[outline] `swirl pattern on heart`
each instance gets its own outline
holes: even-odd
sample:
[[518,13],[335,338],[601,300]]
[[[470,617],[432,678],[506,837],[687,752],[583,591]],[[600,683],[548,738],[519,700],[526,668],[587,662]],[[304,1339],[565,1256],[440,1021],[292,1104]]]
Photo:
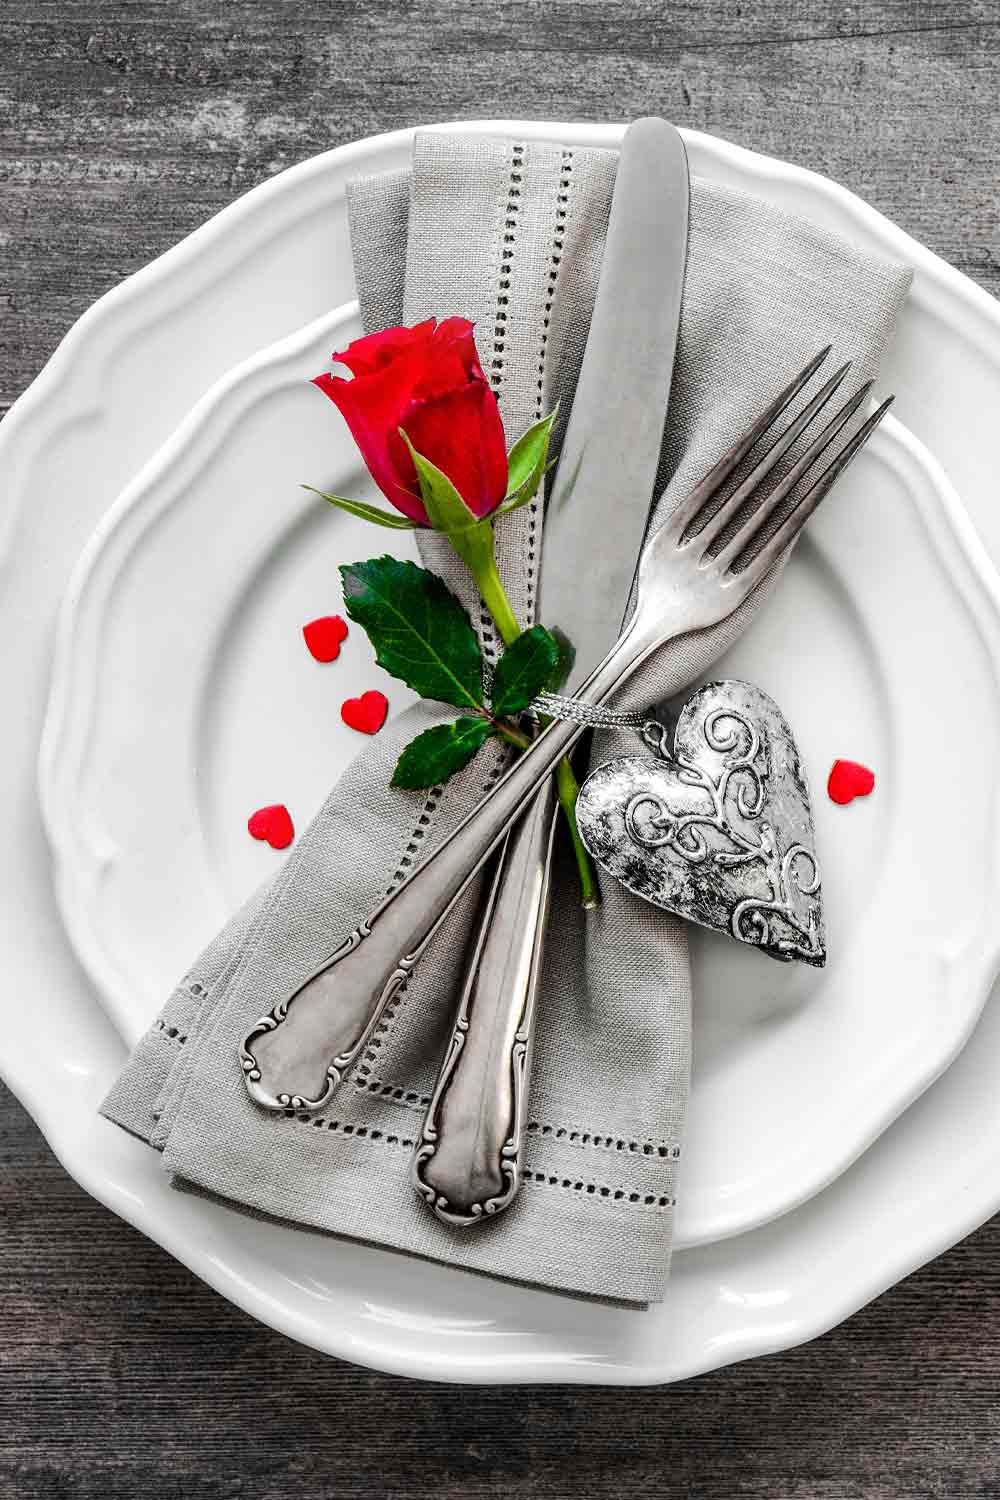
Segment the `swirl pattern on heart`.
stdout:
[[581,789],[576,815],[582,838],[596,861],[636,894],[685,918],[761,949],[775,959],[823,966],[826,954],[820,880],[808,788],[793,734],[776,703],[751,683],[712,682],[694,692],[679,716],[671,752],[664,733],[660,759],[635,756],[617,758],[594,771]]

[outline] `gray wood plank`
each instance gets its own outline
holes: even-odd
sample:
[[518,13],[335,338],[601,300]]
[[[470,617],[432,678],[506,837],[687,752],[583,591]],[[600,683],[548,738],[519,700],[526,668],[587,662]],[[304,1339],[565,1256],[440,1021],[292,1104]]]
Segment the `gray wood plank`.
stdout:
[[253,1495],[256,1500],[288,1500],[289,1495],[495,1498],[685,1497],[689,1500],[910,1500],[999,1495],[1000,1219],[820,1340],[778,1356],[735,1367],[665,1390],[522,1388],[495,1390],[409,1383],[320,1357],[253,1323],[151,1244],[86,1197],[58,1166],[28,1118],[9,1100],[0,1117],[2,1240],[0,1493],[25,1500],[129,1500],[146,1493],[164,1500]]
[[0,237],[5,263],[0,284],[0,400],[12,400],[87,304],[244,190],[292,162],[350,138],[417,121],[466,116],[627,117],[655,108],[686,124],[795,160],[842,180],[992,291],[1000,287],[1000,252],[993,209],[994,148],[1000,116],[997,7],[993,0],[888,0],[851,7],[825,0],[735,5],[718,0],[612,3],[605,0],[360,4],[347,0],[311,11],[269,3],[152,3],[82,5],[72,0],[6,0],[0,66]]
[[[650,110],[809,166],[841,180],[996,294],[1000,289],[995,152],[1000,122],[1000,9],[994,0],[870,0],[850,6],[828,0],[674,0],[479,0],[348,1],[309,8],[273,0],[7,0],[0,19],[0,411],[29,383],[70,323],[98,296],[250,186],[317,150],[400,124],[458,117],[624,118]],[[0,1408],[0,1493],[22,1497],[283,1497],[292,1492],[344,1496],[675,1496],[823,1500],[999,1496],[1000,1334],[1000,1222],[995,1222],[827,1336],[804,1348],[659,1392],[527,1389],[498,1392],[412,1385],[321,1358],[258,1326],[85,1196],[61,1170],[18,1104],[0,1097]]]

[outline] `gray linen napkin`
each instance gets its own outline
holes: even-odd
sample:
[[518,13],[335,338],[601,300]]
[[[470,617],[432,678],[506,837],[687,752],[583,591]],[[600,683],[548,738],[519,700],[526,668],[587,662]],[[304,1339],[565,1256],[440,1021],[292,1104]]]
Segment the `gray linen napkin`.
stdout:
[[[520,1281],[637,1303],[662,1299],[669,1266],[672,1218],[689,1077],[690,981],[684,926],[605,880],[600,911],[581,913],[565,851],[557,875],[543,986],[523,1189],[511,1210],[480,1231],[452,1231],[432,1218],[409,1184],[410,1161],[453,1011],[466,941],[482,889],[478,881],[435,940],[354,1070],[323,1114],[274,1116],[255,1108],[244,1090],[236,1047],[251,1024],[306,977],[324,954],[443,838],[504,767],[499,751],[487,750],[459,778],[425,796],[388,788],[399,748],[422,728],[451,714],[420,704],[390,724],[353,763],[279,871],[197,959],[141,1043],[103,1106],[104,1114],[158,1146],[177,1181],[257,1211]],[[615,152],[423,132],[416,137],[411,169],[351,185],[352,242],[364,324],[369,329],[457,313],[475,319],[482,363],[496,388],[510,441],[559,399],[568,411],[589,326],[617,161]],[[826,231],[725,187],[695,180],[679,354],[658,485],[657,525],[778,388],[826,341],[856,364],[856,382],[874,373],[910,280],[906,268],[876,260]],[[670,645],[622,695],[622,706],[645,706],[692,683],[742,631],[759,601],[759,593],[728,623]],[[500,569],[521,622],[533,620],[542,516],[537,502],[498,527]],[[468,578],[439,538],[420,536],[423,557],[480,616]],[[623,733],[601,733],[593,751],[602,760],[635,742]],[[496,650],[488,619],[480,619],[484,644]]]

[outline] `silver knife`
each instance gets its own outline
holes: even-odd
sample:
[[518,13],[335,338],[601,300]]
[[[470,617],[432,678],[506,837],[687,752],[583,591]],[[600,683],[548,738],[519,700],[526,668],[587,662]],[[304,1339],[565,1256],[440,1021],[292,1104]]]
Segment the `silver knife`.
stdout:
[[[628,304],[618,309],[598,288],[604,380],[582,371],[577,392],[594,411],[614,392],[631,394],[621,408],[621,424],[598,444],[582,431],[563,456],[552,533],[566,535],[564,595],[579,590],[581,566],[592,613],[607,608],[604,636],[587,632],[577,641],[576,683],[614,645],[646,519],[669,389],[681,287],[666,287],[666,269],[676,262],[676,245],[687,242],[687,171],[681,139],[664,121],[648,120],[631,127],[637,135],[657,135],[667,156],[649,150],[633,184],[640,188],[634,252],[627,232],[610,234],[605,257],[614,249],[627,265]],[[249,1097],[266,1110],[319,1110],[328,1103],[393,998],[471,880],[528,805],[528,795],[562,742],[572,743],[575,735],[553,725],[448,837],[354,931],[343,937],[294,991],[280,1000],[244,1037],[237,1054]],[[608,525],[613,496],[639,495],[629,562],[615,577],[602,554],[618,528],[618,512]],[[578,476],[598,473],[608,504],[601,507],[600,546],[594,548],[594,532],[567,516]],[[684,201],[671,210],[663,188],[678,181],[678,163],[684,166]],[[628,485],[637,453],[644,453],[642,487]],[[662,246],[652,262],[647,249]],[[671,358],[664,362],[664,338]]]
[[[547,627],[561,629],[576,650],[565,692],[573,693],[620,635],[650,508],[672,379],[687,251],[689,178],[685,149],[677,131],[661,119],[643,119],[630,126],[623,138],[599,284],[581,372],[545,520],[538,616]],[[511,1204],[520,1184],[535,1016],[550,884],[551,850],[558,806],[550,777],[502,847],[448,1045],[412,1165],[414,1186],[439,1218],[457,1228],[482,1223]]]

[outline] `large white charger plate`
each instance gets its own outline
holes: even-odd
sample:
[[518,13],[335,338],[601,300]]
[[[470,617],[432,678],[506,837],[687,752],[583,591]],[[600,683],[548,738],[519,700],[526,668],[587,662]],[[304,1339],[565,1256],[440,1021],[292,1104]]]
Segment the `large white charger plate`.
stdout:
[[[996,992],[962,1056],[847,1172],[802,1208],[746,1235],[677,1255],[665,1304],[642,1314],[577,1304],[256,1220],[170,1189],[150,1150],[96,1117],[97,1104],[124,1058],[124,1047],[71,956],[55,905],[33,783],[55,609],[80,546],[112,499],[173,429],[192,401],[233,364],[352,295],[342,191],[349,176],[406,162],[409,131],[327,153],[281,175],[239,201],[90,309],[0,428],[0,467],[4,488],[0,619],[11,648],[0,657],[0,680],[8,713],[0,823],[4,899],[0,921],[6,964],[0,1058],[3,1072],[78,1182],[254,1315],[314,1347],[401,1373],[439,1378],[639,1383],[676,1379],[813,1337],[975,1227],[1000,1207],[1000,1006]],[[916,267],[915,284],[884,373],[906,423],[944,461],[993,557],[1000,556],[1000,509],[995,502],[995,411],[1000,401],[1000,313],[993,300],[852,195],[822,178],[707,137],[686,135],[694,171],[765,196]],[[485,121],[466,128],[616,146],[622,127]],[[928,725],[930,771],[937,724]]]
[[[795,1207],[831,1181],[952,1060],[978,1017],[1000,958],[1000,807],[992,768],[1000,762],[1000,607],[978,543],[969,548],[959,501],[919,443],[889,420],[810,527],[766,610],[713,673],[756,680],[779,701],[796,730],[814,797],[831,958],[825,970],[782,965],[702,931],[694,935],[694,1075],[677,1216],[678,1247],[745,1231]],[[247,812],[280,798],[304,824],[359,744],[340,720],[339,703],[373,685],[386,689],[396,709],[412,699],[376,668],[363,632],[354,631],[336,666],[320,673],[301,643],[300,624],[340,606],[337,566],[388,548],[415,557],[411,534],[380,533],[302,493],[304,475],[337,494],[364,494],[363,467],[344,423],[308,381],[361,331],[353,302],[239,366],[211,390],[111,508],[79,560],[61,617],[39,783],[65,924],[118,1029],[133,1044],[195,955],[274,867],[275,854],[247,837]],[[828,766],[844,750],[878,768],[880,795],[845,812],[821,794]],[[928,780],[926,734],[946,682],[948,733],[935,741],[933,786],[947,789],[948,816],[939,816]]]

